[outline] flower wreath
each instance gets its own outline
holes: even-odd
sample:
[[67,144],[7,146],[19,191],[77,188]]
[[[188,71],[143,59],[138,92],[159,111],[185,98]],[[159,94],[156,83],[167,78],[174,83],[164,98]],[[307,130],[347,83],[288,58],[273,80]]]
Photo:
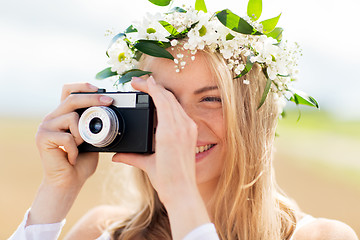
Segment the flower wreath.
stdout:
[[[318,104],[314,98],[290,87],[290,83],[296,80],[298,61],[301,52],[297,43],[291,44],[287,41],[282,41],[282,28],[276,26],[281,15],[259,22],[262,11],[262,0],[249,0],[247,8],[247,16],[240,17],[227,9],[212,14],[208,13],[204,0],[196,0],[195,7],[176,7],[165,13],[152,15],[148,13],[142,22],[135,22],[124,31],[114,36],[106,53],[109,58],[108,62],[111,66],[98,73],[95,78],[100,79],[117,76],[117,80],[114,85],[124,84],[130,81],[132,77],[137,77],[152,73],[137,68],[138,61],[143,53],[151,56],[170,59],[175,62],[175,71],[178,72],[185,67],[186,63],[183,54],[178,53],[175,57],[165,49],[180,45],[181,49],[191,52],[191,60],[194,60],[197,50],[202,50],[206,46],[212,51],[218,51],[226,61],[228,68],[236,74],[235,80],[247,74],[255,63],[260,64],[267,80],[258,108],[262,106],[269,92],[277,93],[281,97],[293,102],[318,108]],[[160,6],[168,6],[173,0],[148,0],[154,4]],[[244,79],[243,84],[252,84],[248,80]],[[245,56],[247,60],[243,63],[241,56]]]

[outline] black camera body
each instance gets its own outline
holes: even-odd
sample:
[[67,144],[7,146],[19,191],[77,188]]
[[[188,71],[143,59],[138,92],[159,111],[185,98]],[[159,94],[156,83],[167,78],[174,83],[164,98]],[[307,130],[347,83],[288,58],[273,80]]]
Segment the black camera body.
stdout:
[[78,146],[80,152],[113,152],[136,153],[154,153],[155,118],[156,117],[154,104],[151,97],[147,94],[142,92],[108,92],[104,89],[100,89],[96,92],[74,93],[72,94],[97,94],[106,95],[114,99],[112,105],[108,107],[104,106],[98,106],[77,110],[80,116],[78,128],[81,136],[85,142]]

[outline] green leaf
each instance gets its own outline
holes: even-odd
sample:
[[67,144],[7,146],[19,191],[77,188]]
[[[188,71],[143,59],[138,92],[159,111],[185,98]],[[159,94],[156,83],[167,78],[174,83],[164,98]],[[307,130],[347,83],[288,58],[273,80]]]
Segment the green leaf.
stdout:
[[289,91],[294,95],[289,99],[294,102],[298,105],[304,105],[318,108],[319,110],[319,105],[316,100],[312,97],[301,91],[292,89],[290,90]]
[[266,72],[266,68],[265,71],[263,68],[263,72],[264,72],[267,79],[267,81],[265,86],[264,91],[261,98],[259,105],[257,109],[260,109],[261,107],[264,103],[267,97],[270,90],[271,85],[272,81],[268,76]]
[[134,59],[138,61],[139,61],[143,53],[139,51],[135,51],[135,54]]
[[95,78],[98,80],[102,80],[109,77],[113,76],[118,75],[117,72],[115,72],[111,71],[111,67],[107,68],[103,70],[96,74]]
[[135,28],[134,27],[133,25],[130,25],[125,31],[124,33],[130,33],[137,32],[139,31]]
[[199,11],[203,11],[203,12],[207,13],[207,9],[205,3],[205,1],[203,0],[196,0],[195,5],[195,10]]
[[174,57],[165,49],[164,48],[168,46],[167,44],[159,42],[148,40],[141,40],[133,46],[135,47],[135,48],[144,53],[148,55],[156,57],[165,58],[169,59],[174,60]]
[[[277,76],[283,77],[287,78],[285,77],[290,77],[292,75],[289,74],[285,75],[281,74],[277,74]],[[274,60],[273,59],[273,61],[274,61]]]
[[247,74],[252,68],[254,64],[255,63],[253,63],[250,61],[251,55],[247,57],[247,61],[244,69],[239,75],[235,77],[236,78],[234,79],[239,78]]
[[261,22],[260,22],[263,26],[263,32],[264,34],[272,32],[275,28],[280,18],[281,14],[281,12],[278,16],[270,19],[265,20]]
[[184,13],[188,12],[184,9],[179,7],[175,7],[173,8],[168,12],[166,13],[169,14],[176,12],[183,13]]
[[180,35],[180,34],[175,27],[174,27],[169,23],[165,21],[161,20],[159,22],[172,36],[176,36]]
[[247,8],[247,15],[254,21],[260,18],[262,11],[262,0],[249,0]]
[[259,32],[250,25],[247,21],[233,13],[230,10],[226,9],[219,12],[217,12],[216,16],[222,24],[230,29],[239,33],[251,35],[259,35],[263,34]]
[[149,0],[150,2],[156,5],[161,6],[168,6],[170,4],[171,0]]
[[266,33],[266,36],[271,37],[275,39],[279,42],[282,40],[282,35],[283,29],[279,27],[276,27],[274,30],[268,33]]
[[118,82],[119,84],[123,84],[128,82],[131,81],[132,77],[139,77],[145,75],[153,73],[148,71],[143,71],[139,69],[133,69],[126,72],[119,78]]
[[231,33],[228,33],[226,37],[227,42],[228,41],[231,40],[235,38]]
[[286,110],[283,110],[280,115],[281,115],[282,118],[285,118],[287,115],[285,111]]

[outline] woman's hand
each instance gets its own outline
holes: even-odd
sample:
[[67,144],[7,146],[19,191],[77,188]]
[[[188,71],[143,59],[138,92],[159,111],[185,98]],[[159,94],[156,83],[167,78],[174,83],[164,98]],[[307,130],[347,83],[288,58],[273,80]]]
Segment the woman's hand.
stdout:
[[151,76],[147,81],[135,77],[132,84],[135,89],[148,93],[152,97],[157,110],[157,122],[155,141],[155,153],[151,155],[130,154],[118,153],[113,157],[113,161],[122,162],[139,168],[143,170],[147,173],[161,200],[165,204],[170,203],[176,195],[183,190],[193,189],[197,189],[195,175],[195,151],[197,136],[197,127],[193,120],[187,115],[172,93],[166,90],[161,86],[156,84]]
[[84,95],[70,94],[73,92],[95,92],[97,88],[89,84],[70,84],[63,87],[61,102],[57,109],[45,117],[38,130],[36,137],[36,141],[41,157],[44,170],[44,181],[48,184],[65,188],[81,186],[88,177],[95,171],[98,158],[98,153],[85,153],[79,154],[77,147],[83,142],[78,130],[78,125],[79,115],[75,111],[76,109],[85,108],[92,106],[107,105],[111,104],[112,99],[98,94]]
[[113,161],[125,163],[141,169],[146,172],[158,194],[160,199],[165,206],[169,214],[173,237],[175,239],[180,239],[193,228],[204,223],[209,222],[209,218],[204,204],[199,193],[196,182],[195,171],[195,150],[198,133],[196,123],[187,115],[182,107],[173,94],[165,89],[161,86],[155,83],[154,79],[150,76],[146,81],[139,78],[133,78],[132,85],[135,89],[146,92],[152,97],[157,110],[157,118],[158,122],[156,130],[155,143],[155,153],[147,156],[137,154],[119,153],[113,156]]
[[85,108],[92,106],[106,105],[110,105],[113,100],[109,97],[96,94],[85,95],[71,94],[73,92],[95,92],[97,87],[84,83],[78,84],[70,84],[63,87],[61,102],[57,109],[45,117],[38,130],[36,137],[36,142],[41,158],[44,171],[44,177],[38,193],[32,207],[28,224],[56,222],[64,218],[71,206],[82,186],[89,176],[93,174],[96,168],[98,160],[98,153],[78,153],[78,147],[83,141],[80,136],[78,129],[78,124],[79,116],[75,111],[76,109]]

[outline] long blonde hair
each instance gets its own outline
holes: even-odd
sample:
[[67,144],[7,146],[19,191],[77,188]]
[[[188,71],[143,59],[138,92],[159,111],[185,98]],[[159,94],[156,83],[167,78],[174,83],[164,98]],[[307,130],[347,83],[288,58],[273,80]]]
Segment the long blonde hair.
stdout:
[[[211,213],[220,239],[226,240],[247,239],[257,240],[266,239],[288,239],[292,234],[296,220],[294,211],[284,196],[279,193],[274,177],[272,163],[273,153],[273,145],[278,116],[278,109],[277,100],[275,94],[270,94],[262,107],[257,109],[263,91],[265,87],[266,79],[261,67],[255,64],[246,77],[250,84],[244,84],[244,77],[234,80],[234,74],[226,67],[226,63],[220,54],[211,52],[205,49],[198,54],[204,54],[207,62],[218,80],[218,85],[222,95],[223,112],[227,130],[226,134],[227,154],[217,188],[213,197]],[[138,188],[142,195],[140,207],[137,212],[124,221],[118,224],[112,231],[113,239],[125,240],[140,237],[147,239],[171,239],[171,232],[167,213],[145,173],[134,168],[138,181]],[[143,70],[149,63],[146,56],[141,59]]]

